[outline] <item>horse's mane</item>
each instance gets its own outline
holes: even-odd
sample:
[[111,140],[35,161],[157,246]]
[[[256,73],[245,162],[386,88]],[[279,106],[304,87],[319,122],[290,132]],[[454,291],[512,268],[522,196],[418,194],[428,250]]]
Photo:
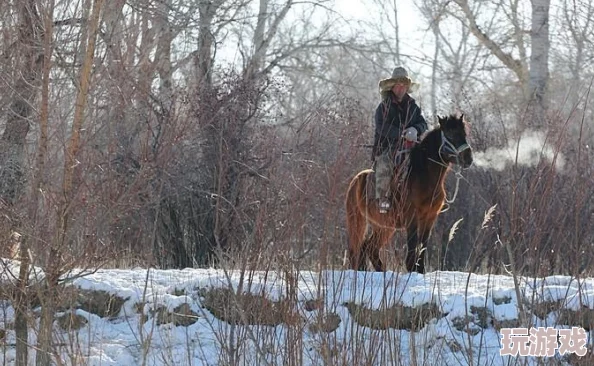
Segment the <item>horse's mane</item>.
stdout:
[[435,144],[432,143],[436,141],[441,138],[441,127],[438,125],[426,132],[419,143],[413,147],[413,151],[415,149],[429,148],[428,147]]

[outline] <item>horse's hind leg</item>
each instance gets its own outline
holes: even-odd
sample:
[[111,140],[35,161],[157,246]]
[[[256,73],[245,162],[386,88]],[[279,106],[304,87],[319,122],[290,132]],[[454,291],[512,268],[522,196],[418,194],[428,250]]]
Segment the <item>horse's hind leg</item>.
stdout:
[[373,265],[375,270],[383,272],[386,270],[385,265],[380,257],[380,249],[387,245],[390,240],[392,236],[392,232],[385,230],[381,230],[373,233],[371,240],[368,254],[371,261]]
[[366,261],[368,254],[369,242],[369,238],[365,238],[360,245],[356,246],[350,245],[349,248],[349,258],[350,264],[352,269],[358,271],[366,271],[367,267]]
[[384,263],[382,261],[379,254],[380,250],[380,248],[375,242],[370,248],[369,253],[369,257],[375,270],[376,271],[381,272],[385,271]]
[[358,253],[351,253],[351,255],[356,256],[358,263],[357,267],[354,266],[355,261],[351,262],[353,269],[360,271],[367,271],[367,258],[369,258],[376,271],[383,271],[383,264],[379,256],[379,248],[377,244],[377,237],[375,233],[373,233],[366,237],[361,245]]
[[349,225],[348,229],[349,233],[349,244],[348,253],[350,265],[353,270],[366,270],[366,257],[368,250],[369,243],[368,242],[369,238],[365,238],[365,228],[359,228],[357,223],[353,226]]
[[358,271],[367,271],[367,261],[368,257],[373,263],[372,252],[374,243],[373,242],[373,235],[369,235],[371,236],[366,237],[361,247],[360,253],[360,257],[361,259],[359,264]]
[[347,194],[346,211],[346,218],[348,241],[348,253],[350,265],[353,270],[365,270],[366,266],[367,240],[365,236],[367,229],[367,223],[365,218],[361,213],[357,204],[357,199],[353,190],[349,189]]

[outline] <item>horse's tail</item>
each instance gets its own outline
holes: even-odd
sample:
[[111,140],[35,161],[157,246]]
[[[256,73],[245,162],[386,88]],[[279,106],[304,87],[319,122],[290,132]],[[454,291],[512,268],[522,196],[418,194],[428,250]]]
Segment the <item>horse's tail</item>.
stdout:
[[363,173],[359,173],[351,181],[348,188],[345,201],[346,215],[346,224],[348,239],[348,254],[351,268],[357,270],[360,266],[361,261],[365,260],[362,247],[367,227],[367,223],[363,211],[365,208],[360,206],[361,203],[364,207],[366,198],[364,196],[367,179],[367,174]]

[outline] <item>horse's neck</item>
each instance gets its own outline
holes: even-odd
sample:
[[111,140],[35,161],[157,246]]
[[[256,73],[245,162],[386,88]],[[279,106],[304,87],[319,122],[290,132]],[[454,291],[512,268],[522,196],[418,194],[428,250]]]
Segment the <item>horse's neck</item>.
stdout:
[[420,154],[415,160],[417,166],[412,168],[419,174],[423,175],[432,185],[442,185],[449,169],[449,164],[442,161],[439,152],[441,145],[441,131],[437,130],[426,136],[426,137],[420,145],[417,153]]

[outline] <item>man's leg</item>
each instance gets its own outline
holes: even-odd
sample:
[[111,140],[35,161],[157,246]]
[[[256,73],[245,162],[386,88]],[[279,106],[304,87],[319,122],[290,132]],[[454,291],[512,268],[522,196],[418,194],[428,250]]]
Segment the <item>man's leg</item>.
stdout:
[[376,199],[378,199],[379,207],[381,213],[385,213],[390,207],[390,202],[387,197],[388,195],[393,172],[393,164],[390,152],[388,151],[376,157],[375,172],[376,183],[375,188]]

